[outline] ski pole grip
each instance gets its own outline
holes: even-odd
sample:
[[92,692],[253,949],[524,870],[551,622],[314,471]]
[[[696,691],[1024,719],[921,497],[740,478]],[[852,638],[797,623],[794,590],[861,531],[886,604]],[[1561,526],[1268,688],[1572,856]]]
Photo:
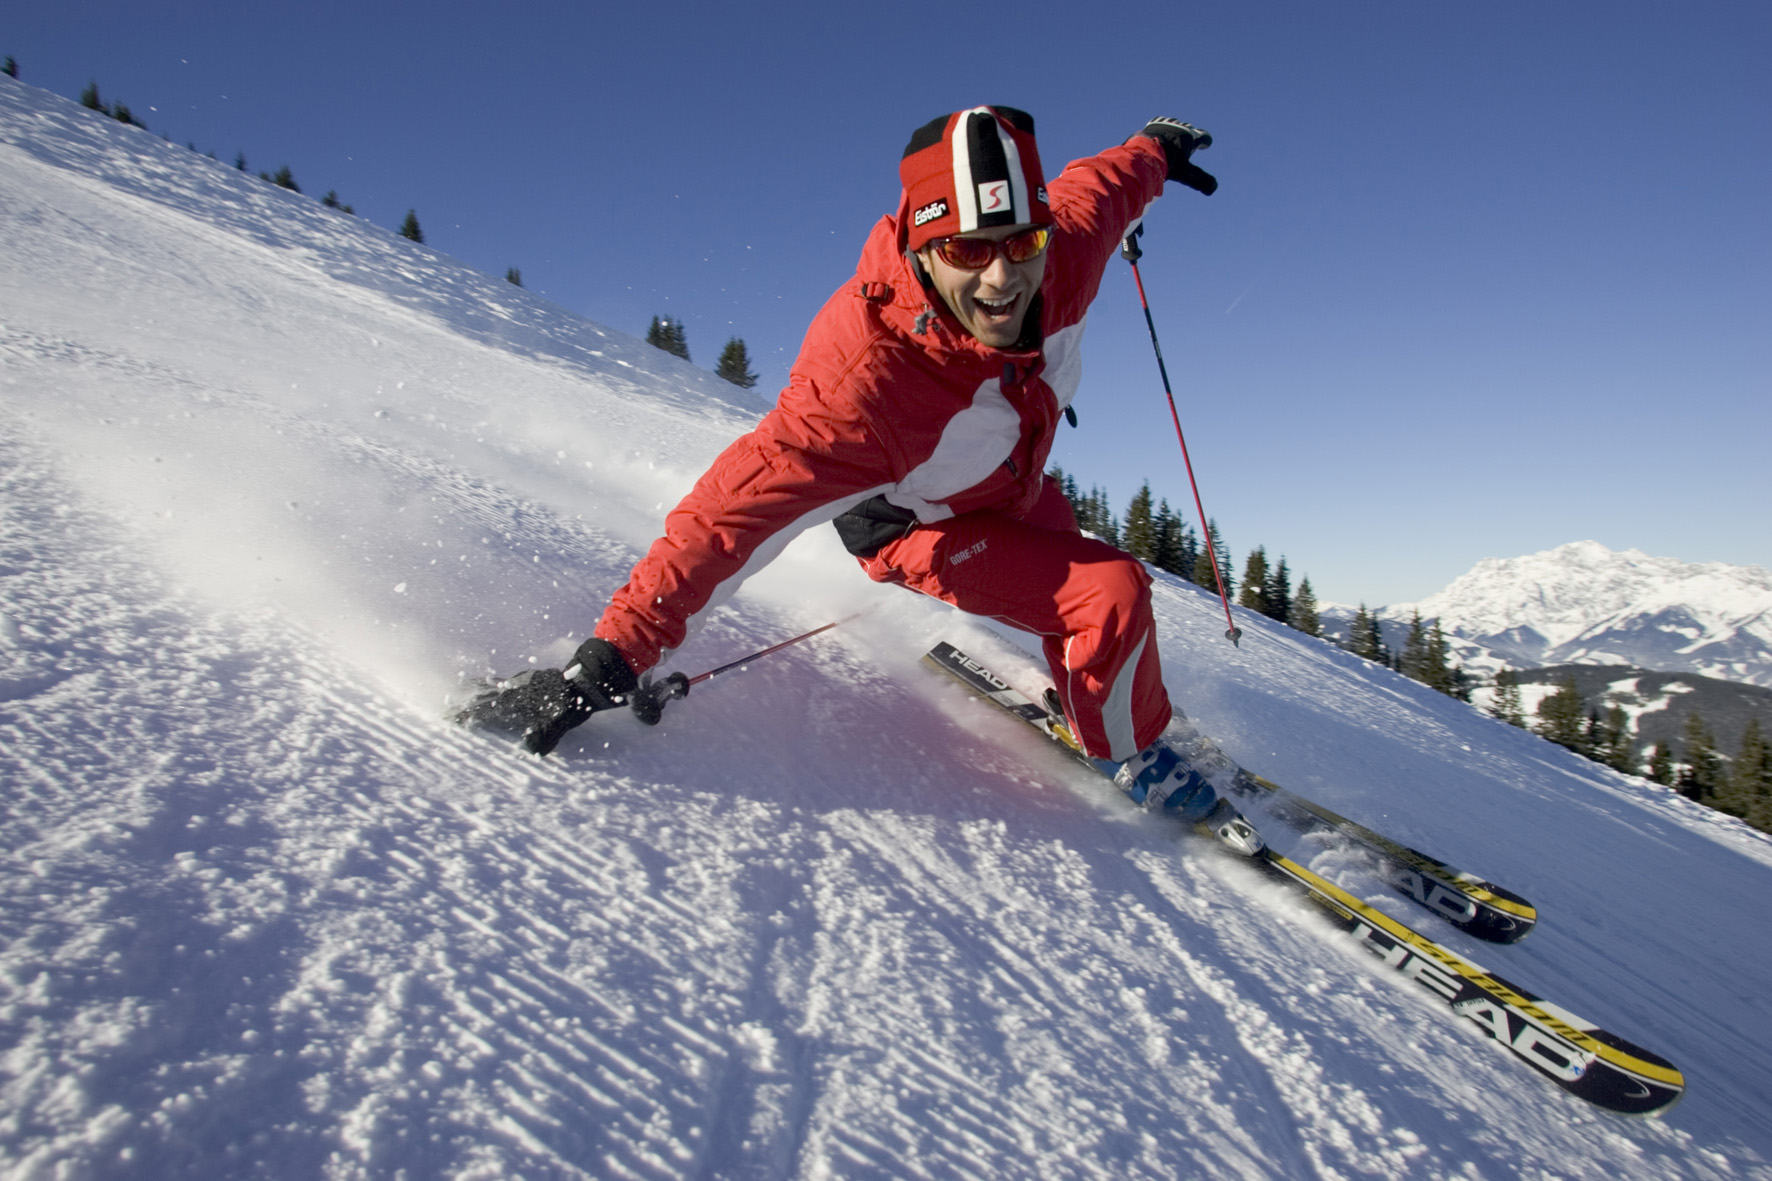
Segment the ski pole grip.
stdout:
[[1142,256],[1142,249],[1136,240],[1143,234],[1143,226],[1140,222],[1123,240],[1121,250],[1122,257],[1130,263],[1136,264]]
[[647,725],[656,725],[661,720],[665,705],[670,701],[686,697],[690,688],[689,678],[683,673],[675,672],[658,681],[645,684],[633,693],[631,707],[640,721]]

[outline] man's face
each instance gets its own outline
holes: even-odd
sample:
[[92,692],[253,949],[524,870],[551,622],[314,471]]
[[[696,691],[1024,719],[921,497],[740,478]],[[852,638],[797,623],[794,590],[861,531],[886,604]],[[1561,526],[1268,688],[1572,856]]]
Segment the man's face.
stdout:
[[[1021,339],[1027,311],[1043,280],[1046,263],[1045,252],[1026,262],[1013,265],[999,249],[984,270],[970,271],[948,265],[933,246],[926,247],[918,254],[936,290],[967,332],[982,343],[993,348],[1009,348]],[[1027,224],[978,230],[958,237],[986,239],[996,243],[1030,228]]]

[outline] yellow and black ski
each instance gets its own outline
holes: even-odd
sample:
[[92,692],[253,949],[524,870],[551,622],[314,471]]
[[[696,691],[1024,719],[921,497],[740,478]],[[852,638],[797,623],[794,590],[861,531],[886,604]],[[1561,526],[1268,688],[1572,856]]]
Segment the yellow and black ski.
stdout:
[[[1684,1081],[1680,1071],[1666,1060],[1596,1026],[1475,964],[1267,846],[1249,857],[1267,876],[1300,890],[1322,909],[1335,926],[1377,957],[1387,967],[1441,999],[1453,1012],[1473,1023],[1502,1048],[1563,1089],[1602,1108],[1626,1115],[1654,1116],[1669,1109],[1683,1095]],[[1082,754],[1059,718],[954,646],[943,641],[925,656],[925,661],[955,678],[977,695],[1022,720],[1096,771],[1111,778],[1113,765]],[[1309,804],[1307,810],[1329,828],[1346,833],[1351,822]],[[1394,849],[1422,860],[1436,883],[1449,867],[1397,844]],[[1360,841],[1394,857],[1385,838],[1371,832]],[[1405,894],[1452,921],[1429,901],[1430,892]],[[1278,793],[1284,790],[1260,780],[1251,790]],[[1485,883],[1479,885],[1499,899],[1511,898]]]
[[1265,804],[1261,811],[1300,831],[1320,830],[1346,836],[1377,855],[1379,872],[1393,889],[1470,935],[1491,943],[1515,943],[1531,932],[1538,921],[1535,907],[1521,896],[1367,828],[1262,777],[1239,769],[1230,783],[1230,790],[1245,799]]

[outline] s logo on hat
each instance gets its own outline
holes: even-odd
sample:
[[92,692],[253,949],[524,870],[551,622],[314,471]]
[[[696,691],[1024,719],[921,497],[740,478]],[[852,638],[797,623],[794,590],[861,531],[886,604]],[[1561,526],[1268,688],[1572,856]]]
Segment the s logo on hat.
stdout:
[[899,218],[906,250],[916,251],[932,239],[1000,226],[1053,224],[1054,218],[1045,201],[1044,183],[1031,116],[1014,108],[982,106],[940,117],[923,126],[912,137],[901,160],[900,171],[904,191]]

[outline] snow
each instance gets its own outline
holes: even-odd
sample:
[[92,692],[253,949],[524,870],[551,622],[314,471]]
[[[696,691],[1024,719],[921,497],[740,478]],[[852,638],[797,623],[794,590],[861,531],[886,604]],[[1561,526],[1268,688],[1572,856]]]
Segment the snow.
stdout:
[[1155,595],[1173,696],[1246,766],[1524,893],[1541,908],[1540,930],[1517,947],[1478,947],[1387,898],[1381,904],[1512,979],[1680,1064],[1692,1091],[1664,1120],[1621,1121],[1566,1097],[1355,949],[1324,941],[1309,910],[1222,854],[1176,836],[916,663],[930,642],[949,637],[1034,688],[1038,662],[1013,640],[931,602],[867,583],[825,532],[799,540],[675,657],[693,673],[858,609],[857,622],[698,688],[655,728],[599,716],[541,761],[441,720],[467,677],[560,659],[591,625],[675,498],[763,405],[745,392],[426,249],[3,77],[0,84],[0,741],[0,1168],[9,1177],[1772,1177],[1772,1026],[1763,982],[1772,968],[1772,841],[1665,790],[1606,771],[1324,644],[1246,616],[1241,649],[1225,644],[1215,599],[1163,576]]

